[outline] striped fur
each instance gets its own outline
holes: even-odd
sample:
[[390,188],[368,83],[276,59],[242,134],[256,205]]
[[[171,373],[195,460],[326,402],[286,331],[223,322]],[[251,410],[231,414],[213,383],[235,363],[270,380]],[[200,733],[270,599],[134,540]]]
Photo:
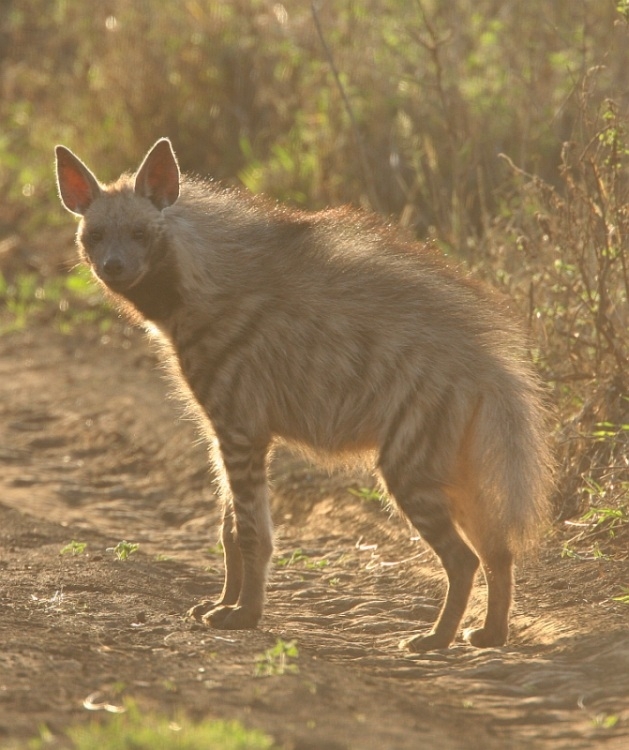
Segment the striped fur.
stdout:
[[498,299],[445,264],[431,249],[410,244],[372,218],[341,209],[309,214],[277,206],[203,181],[181,176],[169,142],[162,138],[148,154],[135,177],[128,174],[112,185],[102,186],[82,162],[64,147],[57,147],[58,186],[64,206],[83,217],[77,233],[80,253],[121,308],[158,331],[166,354],[207,429],[223,489],[226,581],[220,601],[199,603],[190,614],[218,628],[254,628],[262,615],[266,574],[272,551],[272,531],[266,484],[266,463],[271,444],[279,438],[346,462],[370,460],[403,513],[440,558],[448,578],[448,591],[442,612],[431,634],[416,636],[409,644],[413,650],[447,647],[455,637],[481,560],[489,589],[485,624],[468,636],[475,646],[497,645],[506,642],[511,599],[513,556],[536,535],[547,517],[552,470],[538,380],[522,357],[523,337]]

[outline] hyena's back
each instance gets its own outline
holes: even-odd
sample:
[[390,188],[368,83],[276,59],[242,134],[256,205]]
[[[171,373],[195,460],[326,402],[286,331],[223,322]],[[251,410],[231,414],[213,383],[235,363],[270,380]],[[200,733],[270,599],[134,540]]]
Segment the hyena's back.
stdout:
[[445,604],[433,632],[410,643],[417,650],[447,646],[452,641],[464,612],[480,557],[489,588],[486,623],[469,638],[477,646],[497,645],[506,641],[514,551],[533,534],[545,516],[551,471],[537,379],[521,356],[521,337],[497,300],[446,266],[429,250],[404,242],[392,231],[360,215],[335,211],[312,215],[281,208],[180,176],[169,142],[163,139],[150,151],[136,175],[105,188],[73,154],[62,147],[57,150],[60,194],[67,208],[84,216],[77,235],[83,255],[124,308],[155,323],[203,418],[208,420],[219,449],[215,459],[223,478],[226,581],[220,601],[196,606],[191,613],[218,628],[255,627],[262,613],[265,579],[272,546],[265,478],[266,453],[275,436],[346,459],[356,453],[371,456],[397,505],[439,556],[450,584]]

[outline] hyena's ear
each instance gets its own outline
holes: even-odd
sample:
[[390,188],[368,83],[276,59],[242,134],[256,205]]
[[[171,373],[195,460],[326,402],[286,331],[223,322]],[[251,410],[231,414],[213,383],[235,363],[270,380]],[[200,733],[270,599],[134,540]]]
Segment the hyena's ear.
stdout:
[[56,158],[56,168],[58,189],[61,200],[65,207],[71,212],[82,216],[89,206],[101,193],[101,188],[96,178],[86,166],[66,147],[59,145],[55,148]]
[[160,210],[175,203],[179,195],[180,174],[177,161],[169,139],[163,138],[158,140],[146,156],[137,173],[135,180],[135,193],[147,198]]

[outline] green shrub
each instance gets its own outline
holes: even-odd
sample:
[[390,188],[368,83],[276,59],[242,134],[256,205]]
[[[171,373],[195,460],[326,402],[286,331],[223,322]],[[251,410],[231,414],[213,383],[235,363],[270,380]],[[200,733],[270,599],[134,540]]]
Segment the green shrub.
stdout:
[[[157,137],[171,135],[185,169],[237,182],[310,207],[350,202],[397,214],[421,235],[431,233],[458,251],[467,251],[470,239],[484,231],[501,200],[495,194],[513,181],[497,154],[505,152],[522,168],[556,183],[561,143],[571,137],[578,119],[580,83],[591,66],[605,64],[598,81],[601,98],[623,91],[628,55],[624,22],[612,4],[586,0],[576,8],[570,1],[509,3],[426,0],[377,0],[316,3],[321,39],[309,4],[294,0],[274,4],[256,0],[200,0],[165,5],[157,0],[118,0],[104,5],[54,0],[7,0],[0,27],[2,39],[0,116],[5,124],[0,139],[0,224],[32,227],[66,219],[55,203],[51,147],[60,140],[78,152],[107,180],[133,165]],[[333,65],[340,78],[342,93],[333,74]]]

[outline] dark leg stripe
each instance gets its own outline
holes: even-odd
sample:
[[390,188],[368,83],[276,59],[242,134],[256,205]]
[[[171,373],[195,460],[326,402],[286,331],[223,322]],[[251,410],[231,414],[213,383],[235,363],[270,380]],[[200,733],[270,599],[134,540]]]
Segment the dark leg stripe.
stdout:
[[242,351],[257,337],[264,326],[265,319],[262,311],[254,311],[241,325],[239,332],[230,339],[217,354],[212,356],[211,361],[207,361],[202,377],[193,378],[198,384],[194,392],[200,404],[205,406],[208,397],[218,374],[232,361],[237,357],[242,355]]
[[[438,400],[437,404],[424,415],[422,423],[417,427],[413,439],[395,451],[390,451],[395,439],[392,435],[387,447],[386,444],[380,452],[379,465],[381,470],[393,476],[410,474],[413,469],[417,470],[423,468],[429,475],[431,465],[435,458],[437,451],[442,449],[442,441],[447,438],[447,431],[449,427],[447,416],[448,407],[453,395],[453,386],[448,386]],[[398,430],[404,425],[401,421],[397,426]],[[412,415],[408,415],[407,419],[412,419]]]
[[204,322],[194,329],[183,338],[179,338],[177,329],[173,331],[174,342],[177,350],[180,356],[203,341],[205,337],[214,333],[220,329],[216,321],[225,320],[229,320],[238,313],[238,308],[230,309],[229,302],[229,298],[222,295],[215,295],[212,300],[214,313],[211,321]]
[[249,463],[242,463],[238,465],[229,465],[227,469],[230,486],[235,493],[236,485],[244,487],[248,485],[259,486],[265,483],[266,479],[266,473],[262,468],[256,469],[251,467]]
[[250,443],[242,444],[219,433],[219,441],[220,451],[227,469],[235,461],[247,460],[249,466],[262,468],[264,466],[267,452],[267,445],[251,445]]
[[[236,437],[228,434],[219,434],[219,443],[225,469],[232,493],[235,507],[240,503],[248,504],[255,501],[256,491],[266,484],[266,462],[267,446],[253,446],[249,443],[243,444],[238,442]],[[236,515],[238,515],[238,507],[236,507]]]
[[[229,383],[225,385],[225,390],[221,395],[220,400],[215,400],[211,405],[212,417],[214,421],[222,420],[225,424],[230,425],[233,419],[236,407],[236,403],[239,396],[244,393],[245,397],[251,398],[250,393],[245,389],[251,389],[252,380],[250,375],[245,381],[243,386],[243,376],[244,372],[243,368],[237,368],[231,375]],[[250,361],[259,361],[259,354],[256,342],[252,342],[248,359]],[[269,350],[263,337],[261,335],[260,341],[265,351]]]
[[421,392],[422,382],[418,378],[407,391],[401,401],[390,422],[383,442],[380,448],[380,455],[383,456],[387,454],[395,441],[397,435],[401,426],[407,418],[408,413],[417,395]]
[[224,455],[223,459],[227,473],[237,472],[250,471],[252,467],[252,457],[250,453],[240,453],[237,455],[234,454],[230,455]]
[[428,439],[426,451],[423,457],[424,465],[428,467],[432,465],[435,461],[437,452],[447,450],[446,441],[451,437],[449,434],[452,426],[449,417],[450,404],[454,396],[454,387],[450,384],[443,393],[438,401],[437,405],[431,410],[426,427]]
[[227,421],[233,418],[234,410],[242,379],[242,368],[239,368],[231,377],[229,384],[226,388],[226,393],[221,397],[220,402],[213,407],[212,412],[220,419],[221,415]]
[[414,437],[394,451],[390,449],[388,452],[382,451],[379,457],[378,465],[383,472],[394,477],[407,475],[410,473],[413,466],[417,461],[417,457],[422,454],[426,440],[429,439],[423,426],[421,424],[416,430]]
[[[446,505],[446,502],[437,484],[428,480],[424,481],[415,482],[411,491],[397,502],[400,508],[423,538],[427,542],[437,551],[447,544],[451,537],[456,533]],[[408,497],[412,492],[412,499],[403,499]]]
[[234,503],[236,507],[236,515],[238,515],[238,509],[255,501],[257,489],[261,486],[262,482],[255,482],[248,472],[245,476],[229,476],[229,482],[234,498]]
[[249,553],[253,553],[256,557],[261,537],[256,517],[252,514],[247,512],[248,509],[244,509],[238,513],[236,523],[238,542],[242,554],[246,557]]

